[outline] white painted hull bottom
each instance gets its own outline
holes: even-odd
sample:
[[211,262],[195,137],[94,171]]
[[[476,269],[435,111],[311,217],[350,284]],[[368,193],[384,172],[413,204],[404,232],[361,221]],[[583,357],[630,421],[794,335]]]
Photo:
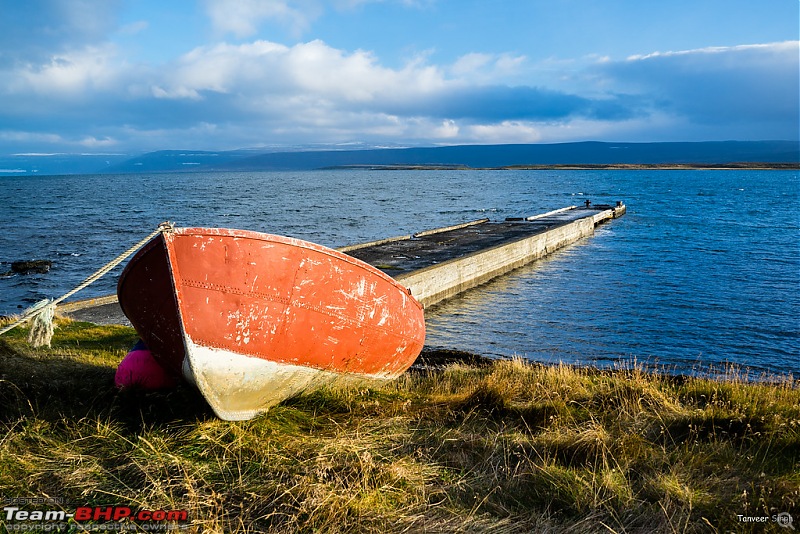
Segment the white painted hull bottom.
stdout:
[[368,376],[338,373],[297,365],[272,361],[240,354],[228,350],[207,347],[195,343],[185,335],[186,354],[182,368],[184,377],[198,388],[217,416],[224,420],[234,421],[250,419],[286,399],[302,392],[336,384],[360,384],[393,379],[397,376]]

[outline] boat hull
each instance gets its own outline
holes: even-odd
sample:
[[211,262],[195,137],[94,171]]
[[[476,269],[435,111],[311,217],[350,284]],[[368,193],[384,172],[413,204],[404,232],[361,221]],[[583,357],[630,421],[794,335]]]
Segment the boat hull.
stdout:
[[412,364],[423,347],[425,331],[422,307],[403,286],[372,266],[339,252],[302,240],[239,230],[192,228],[170,230],[153,239],[130,261],[120,278],[118,292],[121,307],[160,363],[173,374],[179,374],[196,385],[219,417],[231,420],[246,419],[299,392],[343,380],[386,380],[396,378]]

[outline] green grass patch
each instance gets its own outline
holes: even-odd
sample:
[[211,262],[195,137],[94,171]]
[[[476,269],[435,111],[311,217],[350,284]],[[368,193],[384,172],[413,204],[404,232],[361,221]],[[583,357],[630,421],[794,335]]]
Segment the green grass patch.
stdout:
[[433,370],[412,371],[393,382],[371,388],[325,389],[290,399],[249,422],[218,421],[199,394],[187,385],[168,392],[118,391],[113,385],[114,368],[137,338],[132,328],[106,327],[61,320],[51,348],[31,349],[25,342],[26,331],[18,329],[0,339],[0,497],[62,498],[66,510],[89,505],[124,505],[153,509],[187,509],[190,517],[188,532],[689,532],[764,531],[764,526],[741,523],[737,516],[769,516],[788,511],[800,522],[800,389],[793,379],[754,383],[732,375],[723,380],[665,376],[640,370],[608,371],[528,364],[518,360],[477,365],[453,364]]

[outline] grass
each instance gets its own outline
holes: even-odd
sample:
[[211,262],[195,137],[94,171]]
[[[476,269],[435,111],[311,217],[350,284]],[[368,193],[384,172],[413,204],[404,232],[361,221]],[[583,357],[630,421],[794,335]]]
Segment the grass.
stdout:
[[636,369],[609,371],[529,364],[520,360],[450,364],[433,370],[413,370],[394,382],[368,389],[328,389],[293,398],[248,422],[225,422],[215,418],[201,397],[188,386],[168,392],[117,391],[113,385],[114,368],[137,338],[133,329],[100,326],[61,320],[51,349],[32,349],[24,342],[26,331],[18,329],[0,338],[0,497],[59,497],[68,512],[78,506],[125,505],[148,509],[188,509],[188,532],[730,532],[761,532],[777,526],[742,523],[737,516],[770,516],[787,511],[800,521],[800,388],[790,377],[770,382],[749,382],[734,374],[720,380],[658,374]]

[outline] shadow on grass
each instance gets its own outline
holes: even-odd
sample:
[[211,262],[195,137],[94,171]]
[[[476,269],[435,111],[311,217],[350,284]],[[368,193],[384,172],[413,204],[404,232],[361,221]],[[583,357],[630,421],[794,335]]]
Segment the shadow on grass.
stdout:
[[678,444],[690,440],[702,442],[709,442],[723,440],[730,440],[734,442],[741,442],[747,439],[754,440],[759,438],[766,429],[765,421],[752,417],[744,417],[722,416],[715,417],[707,415],[687,415],[674,418],[666,423],[664,431],[658,435],[649,437],[659,443],[671,442]]
[[75,420],[83,418],[113,420],[135,432],[145,426],[150,427],[164,425],[177,421],[191,421],[213,417],[213,413],[198,392],[188,385],[182,385],[172,390],[148,391],[137,389],[120,390],[114,386],[114,369],[108,366],[78,361],[63,357],[42,357],[20,353],[4,340],[0,340],[0,358],[2,362],[0,373],[0,421],[8,422],[24,417],[35,417],[59,424],[71,419]]

